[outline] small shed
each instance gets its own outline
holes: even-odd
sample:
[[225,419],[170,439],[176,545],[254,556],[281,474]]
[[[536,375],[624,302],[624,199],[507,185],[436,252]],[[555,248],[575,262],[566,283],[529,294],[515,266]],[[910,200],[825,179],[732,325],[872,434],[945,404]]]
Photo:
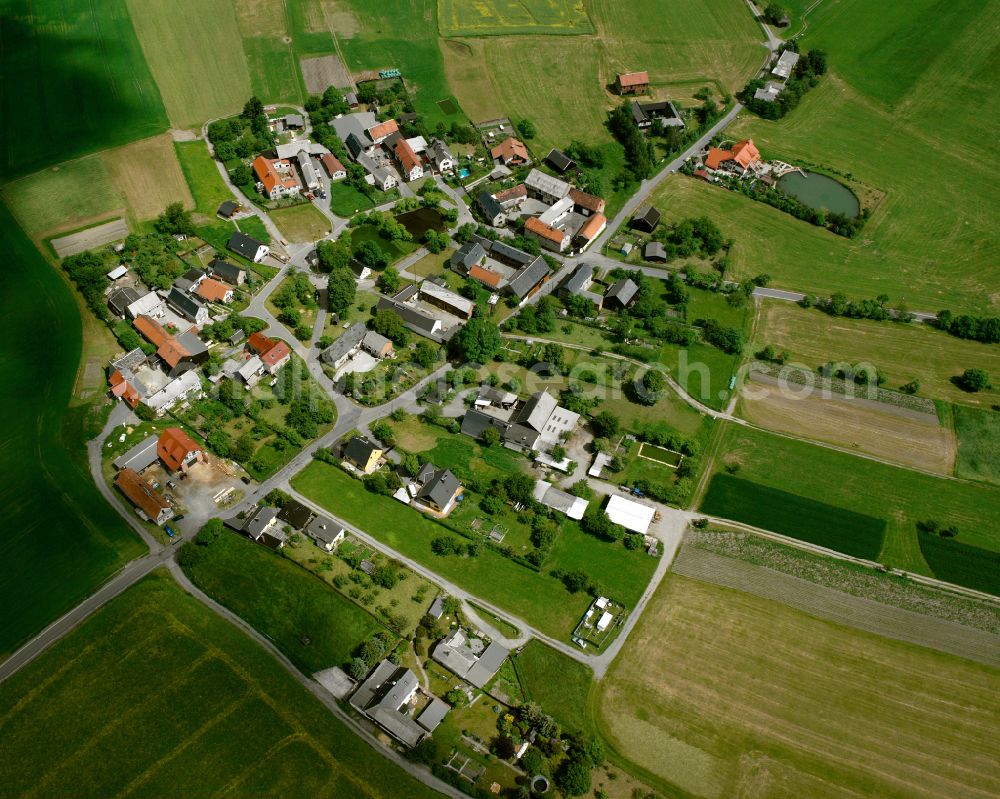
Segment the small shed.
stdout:
[[632,228],[650,233],[654,232],[660,221],[660,213],[654,206],[644,206],[638,210],[632,219],[631,224]]
[[662,243],[655,241],[651,241],[645,245],[643,256],[644,260],[652,262],[665,263],[667,259],[665,249]]
[[576,166],[575,162],[564,153],[557,149],[552,149],[545,158],[547,164],[560,174],[563,174]]

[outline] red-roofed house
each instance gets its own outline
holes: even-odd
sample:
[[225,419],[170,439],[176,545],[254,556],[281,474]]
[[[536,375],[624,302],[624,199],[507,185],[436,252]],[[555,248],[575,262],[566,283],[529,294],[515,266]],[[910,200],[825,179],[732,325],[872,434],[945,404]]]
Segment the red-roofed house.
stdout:
[[129,383],[123,376],[120,371],[116,370],[109,378],[109,384],[111,388],[111,394],[117,398],[121,398],[130,408],[135,409],[141,401],[141,396],[136,388]]
[[171,335],[155,320],[147,316],[141,315],[134,320],[133,324],[137,331],[152,344],[157,347],[157,356],[163,360],[171,369],[175,368],[184,360],[191,357],[191,353]]
[[321,155],[320,159],[331,180],[334,181],[345,179],[347,175],[346,170],[342,163],[335,156],[330,153],[326,153]]
[[125,468],[118,472],[115,478],[115,484],[130,501],[150,520],[158,525],[162,525],[173,516],[173,509],[166,500],[151,487],[150,483],[145,480],[133,469]]
[[283,159],[272,160],[260,155],[252,163],[253,170],[258,180],[263,185],[263,193],[272,200],[288,196],[297,196],[301,190],[301,185],[289,160]]
[[710,169],[719,169],[725,162],[734,161],[744,173],[760,162],[760,153],[750,138],[736,143],[730,151],[711,147],[705,159],[705,166]]
[[504,166],[518,166],[530,163],[530,157],[526,146],[519,140],[509,136],[508,138],[492,149],[491,154],[494,160],[499,160]]
[[558,252],[562,252],[569,246],[570,240],[569,234],[541,221],[536,216],[527,220],[524,226],[525,232],[538,240],[543,247]]
[[268,349],[259,356],[264,365],[265,369],[268,373],[273,374],[290,361],[291,355],[291,350],[285,342],[278,340]]
[[712,147],[709,150],[705,160],[705,165],[710,169],[717,169],[726,161],[732,160],[733,156],[730,151]]
[[178,427],[171,427],[164,430],[159,438],[157,446],[157,454],[169,472],[187,471],[190,465],[199,459],[204,460],[204,454],[199,445],[188,434]]
[[585,216],[590,216],[592,213],[597,214],[603,214],[606,204],[604,199],[587,193],[573,187],[567,195],[573,200],[574,206],[574,211]]
[[375,144],[380,144],[391,134],[398,132],[398,123],[391,119],[373,126],[366,131],[368,135]]
[[499,273],[488,270],[477,264],[472,266],[469,271],[467,276],[491,288],[498,288],[502,276]]
[[424,171],[419,158],[405,138],[400,137],[396,141],[393,148],[395,156],[401,167],[401,171],[405,180],[410,181],[423,177]]
[[198,287],[195,293],[203,299],[209,302],[215,302],[228,303],[232,301],[234,297],[234,292],[232,288],[221,282],[210,278],[205,278]]
[[591,244],[607,227],[607,218],[601,213],[594,213],[581,228],[577,234],[577,245],[581,251]]
[[639,72],[621,73],[616,76],[615,85],[617,92],[621,95],[644,93],[648,91],[649,87],[649,80],[648,71]]
[[247,344],[250,349],[258,355],[262,354],[276,344],[276,340],[270,338],[261,332],[254,332],[247,340]]

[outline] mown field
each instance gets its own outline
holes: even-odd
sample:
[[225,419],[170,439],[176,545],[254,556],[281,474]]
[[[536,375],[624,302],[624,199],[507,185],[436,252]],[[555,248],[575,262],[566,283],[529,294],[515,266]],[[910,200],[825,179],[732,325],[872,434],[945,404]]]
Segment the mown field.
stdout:
[[220,176],[215,162],[209,153],[205,142],[201,141],[175,142],[176,155],[194,202],[196,212],[207,217],[214,219],[219,205],[224,201],[234,199],[232,194]]
[[4,77],[4,88],[0,93],[0,135],[4,180],[9,180],[51,164],[160,133],[168,126],[160,93],[143,56],[124,0],[110,0],[97,4],[80,0],[35,0],[11,0],[4,4],[3,24],[0,28],[0,72]]
[[80,627],[0,687],[0,743],[6,756],[0,760],[0,793],[21,797],[67,796],[104,797],[124,794],[154,797],[168,795],[349,796],[353,797],[438,796],[376,753],[305,690],[264,649],[181,590],[166,574],[156,572],[110,603]]
[[[884,292],[922,310],[935,311],[943,307],[974,311],[995,310],[998,304],[1000,233],[994,223],[1000,204],[991,175],[981,168],[982,142],[991,136],[992,116],[984,111],[1000,101],[1000,85],[992,78],[996,68],[995,37],[995,7],[980,0],[961,0],[945,7],[928,0],[916,0],[890,15],[874,4],[851,0],[841,3],[820,3],[811,14],[802,47],[824,47],[833,73],[791,114],[777,124],[748,117],[729,130],[734,137],[752,136],[764,154],[827,166],[885,192],[885,198],[858,239],[818,248],[801,223],[792,226],[771,221],[781,215],[773,211],[759,230],[774,237],[772,262],[767,269],[778,284],[806,291],[829,291],[837,288],[859,296]],[[731,218],[732,224],[746,227],[763,216],[718,199],[714,212]],[[751,258],[746,256],[740,274],[749,274]],[[780,252],[797,253],[795,258],[777,258]],[[934,15],[935,25],[926,25],[927,14]]]
[[1000,414],[994,411],[954,406],[953,411],[954,427],[958,442],[958,457],[956,465],[956,474],[961,477],[983,480],[995,483],[1000,482]]
[[206,120],[226,116],[240,110],[251,94],[250,80],[232,0],[127,0],[136,32],[163,99],[171,125],[177,128],[199,127]]
[[[1000,487],[938,478],[815,445],[729,424],[724,427],[719,451],[724,454],[715,464],[721,472],[723,465],[736,472],[733,478],[718,471],[712,482],[722,479],[720,486],[737,479],[738,492],[720,489],[711,502],[706,498],[703,508],[723,517],[743,521],[805,539],[810,530],[830,529],[830,536],[837,533],[836,521],[844,511],[878,519],[886,523],[884,545],[876,560],[907,570],[936,577],[934,562],[927,561],[918,543],[916,522],[932,520],[959,528],[959,536],[942,542],[945,547],[958,543],[974,549],[954,547],[955,553],[970,555],[968,566],[971,582],[979,571],[975,556],[978,550],[994,553],[1000,551]],[[757,497],[770,497],[774,489],[796,497],[780,505],[762,501]],[[949,568],[950,580],[968,585]],[[789,514],[787,509],[798,506],[798,518]]]
[[1000,774],[995,767],[1000,754],[995,733],[1000,721],[995,695],[1000,685],[999,672],[961,659],[820,620],[778,603],[675,575],[668,575],[601,686],[600,729],[616,748],[661,782],[661,792],[719,799],[735,796],[827,797],[876,796],[903,799],[994,796],[1000,789]]
[[[333,666],[343,666],[349,663],[353,649],[372,634],[384,629],[372,616],[294,562],[235,533],[226,531],[210,546],[196,546],[197,559],[185,568],[187,574],[201,589],[266,635],[305,673],[309,674]],[[304,635],[310,641],[307,646],[302,641]]]
[[174,145],[168,133],[157,137],[135,142],[129,145],[104,152],[101,156],[114,184],[123,195],[134,221],[152,219],[161,213],[167,205],[173,202],[181,202],[185,208],[193,208],[194,202],[178,160]]
[[[885,388],[895,389],[915,379],[920,382],[920,395],[963,404],[987,407],[1000,401],[1000,347],[957,338],[922,324],[904,325],[830,316],[815,309],[803,309],[793,303],[764,299],[755,333],[754,351],[770,344],[778,351],[787,351],[792,360],[814,370],[828,362],[866,363],[875,366],[886,378]],[[982,368],[996,377],[994,389],[972,394],[962,390],[951,381],[969,367]]]
[[493,0],[472,4],[458,0],[438,0],[439,27],[442,36],[450,37],[461,36],[506,35],[542,32],[560,34],[594,33],[594,29],[588,17],[582,0],[530,0],[524,3],[513,0]]
[[310,204],[304,204],[273,211],[269,214],[287,241],[292,242],[314,242],[331,232],[331,224],[328,218]]
[[[0,407],[5,408],[5,423],[0,440],[0,499],[6,512],[0,535],[6,566],[0,575],[0,602],[5,609],[0,619],[0,659],[15,649],[17,645],[82,600],[127,561],[142,554],[146,548],[97,491],[87,468],[85,441],[95,433],[90,405],[70,398],[81,364],[82,336],[80,311],[69,287],[35,249],[6,209],[0,206],[0,232],[8,285],[0,295],[0,328],[3,332],[0,360]],[[102,363],[96,362],[98,384]],[[80,387],[92,388],[88,379]]]
[[235,0],[234,6],[253,93],[266,102],[300,102],[304,99],[297,52],[289,28],[285,3],[274,3],[263,0]]
[[593,726],[588,714],[589,697],[593,684],[593,672],[586,666],[537,640],[531,640],[521,651],[512,657],[512,662],[524,693],[526,701],[538,703],[567,729],[583,732],[590,732]]

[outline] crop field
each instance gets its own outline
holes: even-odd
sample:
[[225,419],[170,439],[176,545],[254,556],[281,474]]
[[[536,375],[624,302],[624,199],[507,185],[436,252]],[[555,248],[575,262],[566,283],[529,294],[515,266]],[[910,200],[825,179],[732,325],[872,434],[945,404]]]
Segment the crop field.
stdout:
[[218,795],[347,796],[374,799],[398,796],[429,797],[437,795],[380,756],[299,685],[264,649],[181,590],[167,575],[157,571],[100,610],[80,627],[0,687],[0,740],[5,756],[0,763],[0,781],[10,796]]
[[159,215],[170,202],[181,202],[188,209],[195,204],[178,161],[169,133],[155,137],[103,152],[101,157],[115,185],[124,197],[136,221],[152,219]]
[[205,142],[201,141],[174,142],[177,157],[198,214],[214,219],[219,205],[224,201],[234,199],[219,173],[215,162],[209,153]]
[[159,92],[144,59],[124,0],[110,0],[97,4],[80,0],[67,0],[63,2],[14,0],[5,3],[3,24],[0,34],[0,72],[4,77],[5,90],[0,93],[0,149],[5,179],[12,179],[45,166],[162,132],[168,124]]
[[198,127],[207,120],[229,115],[240,110],[251,94],[250,78],[232,0],[127,0],[136,32],[159,88],[172,126],[178,128]]
[[331,232],[331,224],[328,218],[310,204],[301,204],[292,207],[274,210],[268,213],[287,241],[292,242],[313,242],[323,237]]
[[[512,662],[525,695],[526,701],[536,702],[566,728],[582,732],[589,732],[592,728],[592,722],[588,715],[589,696],[593,685],[593,673],[586,666],[537,640],[531,640],[520,652],[512,656]],[[553,675],[558,675],[559,679],[553,679]]]
[[705,797],[759,796],[812,797],[875,796],[914,799],[959,796],[985,799],[1000,791],[1000,774],[995,767],[1000,751],[996,735],[1000,714],[994,698],[1000,687],[1000,672],[953,656],[820,620],[776,602],[672,574],[667,576],[601,686],[600,728],[615,748],[661,782],[660,792]]
[[954,406],[953,411],[955,433],[958,440],[958,458],[956,466],[956,475],[1000,484],[1000,414],[994,411]]
[[[921,554],[916,535],[916,522],[934,520],[944,525],[954,524],[960,531],[959,536],[943,543],[958,543],[994,552],[1000,551],[1000,487],[939,478],[757,430],[725,425],[719,451],[725,453],[722,463],[736,471],[737,490],[718,493],[710,506],[722,517],[738,519],[747,513],[785,516],[781,509],[754,509],[762,503],[754,499],[756,485],[792,494],[803,502],[818,503],[887,522],[885,540],[878,561],[910,571],[935,576]],[[814,516],[813,524],[821,527],[822,519]],[[766,515],[759,526],[768,527]],[[789,524],[800,523],[788,516]],[[729,475],[719,474],[712,481]]]
[[[89,405],[68,406],[80,363],[82,344],[81,319],[75,298],[62,278],[38,253],[7,211],[0,206],[0,242],[6,256],[5,269],[9,284],[0,295],[0,326],[3,344],[0,360],[0,406],[6,410],[4,431],[0,439],[0,498],[6,514],[0,538],[7,566],[0,575],[0,602],[6,610],[0,619],[0,659],[15,649],[19,643],[74,606],[127,561],[142,554],[145,548],[98,492],[87,469],[85,447]],[[31,386],[32,401],[25,401],[24,386]]]
[[[305,673],[309,674],[333,666],[344,666],[349,663],[353,649],[372,634],[384,629],[372,616],[298,565],[240,535],[226,531],[209,547],[191,545],[200,556],[186,571],[201,589],[266,635]],[[304,646],[302,639],[307,636],[310,642]]]
[[935,575],[940,579],[1000,596],[1000,553],[972,546],[955,539],[943,538],[929,533],[919,532],[918,539],[922,555]]
[[446,37],[525,34],[530,33],[565,34],[593,33],[594,29],[588,17],[582,0],[529,0],[525,3],[514,0],[481,0],[471,3],[460,0],[438,0],[438,15],[441,35]]
[[299,64],[292,37],[289,33],[284,3],[273,3],[266,0],[235,0],[234,6],[238,28],[243,38],[243,49],[245,54],[252,92],[266,103],[279,102],[301,102],[303,98],[299,73]]
[[[857,240],[834,248],[814,259],[791,240],[780,245],[784,250],[801,254],[770,271],[778,283],[812,291],[828,285],[827,276],[839,276],[840,288],[852,295],[874,295],[880,292],[905,299],[911,307],[934,312],[943,307],[972,311],[996,310],[1000,234],[990,220],[996,219],[1000,202],[992,178],[978,167],[982,142],[992,123],[980,110],[1000,102],[1000,87],[994,79],[995,53],[984,32],[995,28],[995,8],[977,0],[962,0],[943,9],[934,27],[922,22],[934,4],[929,0],[908,3],[900,14],[884,15],[872,4],[852,0],[844,3],[821,3],[812,14],[802,46],[826,48],[833,76],[807,95],[796,111],[777,123],[748,118],[730,130],[733,136],[751,135],[763,153],[823,165],[885,191],[886,198]],[[873,147],[871,142],[884,142],[888,147]]]
[[864,400],[851,401],[841,398],[824,398],[818,395],[792,397],[783,395],[776,386],[750,381],[740,399],[737,412],[742,418],[767,429],[863,452],[895,463],[950,476],[955,466],[956,452],[955,434],[930,414],[917,414],[887,404]]
[[828,362],[866,363],[877,367],[886,377],[885,387],[895,389],[915,379],[920,381],[920,395],[985,408],[1000,402],[1000,380],[995,380],[996,388],[974,394],[963,391],[951,381],[969,367],[979,367],[1000,378],[1000,347],[957,338],[922,324],[904,325],[873,321],[833,317],[814,309],[803,309],[792,303],[775,300],[764,300],[754,342],[754,350],[770,344],[778,351],[787,351],[792,361],[814,369]]

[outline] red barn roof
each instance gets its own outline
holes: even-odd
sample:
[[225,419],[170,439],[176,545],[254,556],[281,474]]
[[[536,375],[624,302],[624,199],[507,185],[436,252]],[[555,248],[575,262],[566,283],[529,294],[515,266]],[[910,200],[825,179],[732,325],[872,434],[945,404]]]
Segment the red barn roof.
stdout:
[[172,427],[164,430],[158,441],[157,448],[157,454],[169,471],[174,472],[180,469],[188,455],[193,452],[200,452],[201,448],[191,437],[180,428]]

